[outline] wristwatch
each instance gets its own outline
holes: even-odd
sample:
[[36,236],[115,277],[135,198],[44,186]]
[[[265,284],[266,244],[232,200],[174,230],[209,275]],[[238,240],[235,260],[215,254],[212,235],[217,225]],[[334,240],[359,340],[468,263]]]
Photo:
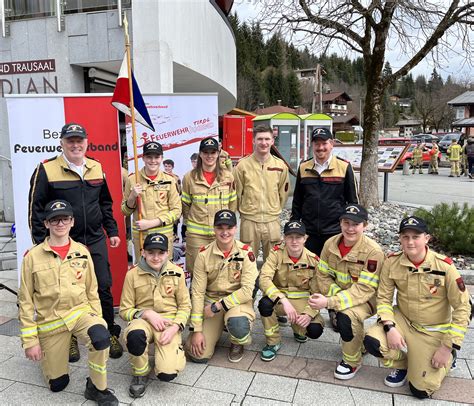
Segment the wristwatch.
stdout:
[[386,334],[387,333],[391,330],[389,329],[391,329],[395,327],[395,324],[385,324],[384,323],[383,328]]
[[221,310],[219,309],[218,309],[215,302],[211,304],[211,311],[216,314],[217,313]]

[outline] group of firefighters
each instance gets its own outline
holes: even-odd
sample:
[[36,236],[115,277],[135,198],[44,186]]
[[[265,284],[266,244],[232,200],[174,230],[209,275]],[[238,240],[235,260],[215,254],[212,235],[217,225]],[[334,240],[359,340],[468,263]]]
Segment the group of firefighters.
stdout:
[[[332,326],[341,335],[342,359],[333,373],[337,379],[352,379],[361,367],[363,353],[367,352],[381,359],[386,366],[396,369],[384,379],[387,386],[396,387],[408,382],[412,393],[419,398],[429,397],[437,390],[454,363],[453,357],[460,348],[471,317],[470,297],[460,275],[450,259],[428,249],[429,236],[425,221],[413,215],[402,220],[399,228],[402,251],[385,258],[380,246],[364,234],[368,221],[368,211],[358,203],[357,186],[350,164],[331,154],[333,144],[332,135],[327,129],[315,129],[312,134],[313,157],[301,163],[296,181],[291,219],[285,225],[281,237],[280,216],[288,197],[290,184],[287,165],[271,154],[274,137],[271,127],[256,127],[253,137],[254,153],[242,159],[233,169],[215,137],[200,141],[196,166],[183,177],[181,195],[176,177],[161,170],[164,150],[158,142],[147,142],[143,148],[143,166],[137,179],[133,173],[126,180],[121,208],[124,216],[133,216],[132,233],[137,264],[126,274],[120,302],[120,317],[128,323],[120,340],[128,350],[133,374],[129,395],[134,398],[144,396],[152,367],[148,356],[150,344],[154,344],[154,373],[161,381],[172,381],[186,366],[186,354],[192,362],[205,363],[211,358],[224,329],[230,336],[229,362],[240,362],[246,345],[251,344],[256,305],[261,316],[266,342],[260,354],[262,361],[273,361],[282,345],[280,325],[290,322],[295,340],[300,343],[319,338],[325,329],[321,309],[328,309]],[[61,140],[65,154],[57,158],[62,166],[53,167],[54,159],[39,166],[32,178],[30,209],[43,224],[45,237],[24,256],[19,297],[21,337],[26,356],[32,360],[41,360],[44,377],[51,391],[62,391],[69,383],[68,350],[72,334],[88,348],[90,377],[86,381],[85,397],[103,405],[118,405],[118,400],[107,387],[106,364],[115,331],[102,317],[104,313],[100,277],[91,251],[71,237],[77,224],[87,221],[76,208],[80,200],[70,201],[65,197],[81,184],[68,181],[72,171],[89,187],[86,194],[96,190],[102,202],[108,202],[105,178],[100,172],[91,178],[86,175],[99,164],[85,159],[86,131],[76,123],[63,126]],[[186,270],[191,273],[192,283],[189,291],[183,269],[172,263],[174,225],[182,216],[186,225]],[[377,313],[379,320],[366,331],[364,321]],[[95,216],[107,217],[109,213],[100,206]],[[190,332],[183,347],[182,334],[188,324]],[[236,240],[238,212],[240,216],[240,239]],[[261,248],[263,259],[261,270],[256,265]],[[109,225],[108,235],[114,237],[114,228]],[[40,182],[47,183],[49,189],[40,189]],[[75,159],[82,154],[83,166]],[[256,304],[258,289],[263,295]],[[49,195],[55,198],[44,202]]]
[[[473,179],[474,171],[474,137],[469,137],[463,145],[460,145],[456,139],[451,139],[451,144],[447,150],[447,157],[451,165],[451,169],[449,177],[459,177],[463,175]],[[423,153],[428,152],[430,158],[428,172],[430,174],[438,175],[439,154],[440,150],[436,142],[433,142],[431,148],[426,147],[425,143],[420,143],[415,146],[412,153],[412,174],[414,174],[418,168],[419,174],[423,174]]]

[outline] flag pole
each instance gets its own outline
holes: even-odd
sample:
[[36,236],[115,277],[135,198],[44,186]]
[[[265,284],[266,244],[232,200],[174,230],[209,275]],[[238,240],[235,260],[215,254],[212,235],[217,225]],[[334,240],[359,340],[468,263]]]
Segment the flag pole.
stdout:
[[[135,119],[134,97],[133,92],[132,70],[131,65],[131,61],[130,42],[128,30],[128,22],[127,17],[125,12],[123,22],[125,34],[125,43],[127,59],[128,77],[130,97],[130,109],[131,113],[132,133],[132,137],[134,157],[135,177],[135,183],[138,184],[139,180],[138,158]],[[140,195],[137,195],[138,220],[142,220],[142,204]],[[143,248],[143,234],[141,229],[139,229],[139,239],[140,249]],[[138,258],[135,259],[138,261]]]

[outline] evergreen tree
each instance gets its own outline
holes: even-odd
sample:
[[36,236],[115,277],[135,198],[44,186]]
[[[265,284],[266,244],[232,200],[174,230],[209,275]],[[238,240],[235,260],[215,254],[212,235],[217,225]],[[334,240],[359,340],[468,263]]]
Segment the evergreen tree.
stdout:
[[267,44],[267,62],[268,66],[272,66],[276,68],[282,67],[284,59],[283,49],[282,42],[278,34],[274,34],[270,39]]
[[286,82],[288,86],[288,106],[292,107],[297,106],[301,106],[302,100],[300,85],[299,81],[294,71],[290,71],[286,77]]
[[435,93],[439,91],[443,86],[443,81],[441,76],[437,73],[436,68],[434,68],[429,81],[428,82],[428,92],[433,93]]

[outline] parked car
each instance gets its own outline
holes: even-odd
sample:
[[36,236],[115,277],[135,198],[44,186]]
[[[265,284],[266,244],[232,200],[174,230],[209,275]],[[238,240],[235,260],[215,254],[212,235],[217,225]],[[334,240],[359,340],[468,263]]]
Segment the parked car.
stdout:
[[435,135],[429,134],[418,134],[413,136],[412,137],[412,142],[417,142],[428,143],[426,142],[432,143],[433,141],[437,142],[439,141],[439,137]]
[[378,143],[380,145],[389,145],[394,144],[398,145],[403,144],[407,144],[412,142],[410,138],[400,137],[394,137],[390,138],[379,138]]
[[461,133],[446,133],[438,144],[439,147],[442,152],[446,152],[449,146],[451,145],[452,139],[456,139],[459,143],[460,136],[461,138]]
[[[431,158],[430,151],[432,147],[433,143],[425,143],[425,147],[423,150],[422,161],[423,159],[423,166],[428,166]],[[407,151],[401,159],[398,166],[402,166],[407,159],[411,162],[413,155],[413,151],[415,147],[417,144],[416,143],[412,143],[409,147]],[[441,152],[438,152],[438,164],[439,164],[442,156]]]

